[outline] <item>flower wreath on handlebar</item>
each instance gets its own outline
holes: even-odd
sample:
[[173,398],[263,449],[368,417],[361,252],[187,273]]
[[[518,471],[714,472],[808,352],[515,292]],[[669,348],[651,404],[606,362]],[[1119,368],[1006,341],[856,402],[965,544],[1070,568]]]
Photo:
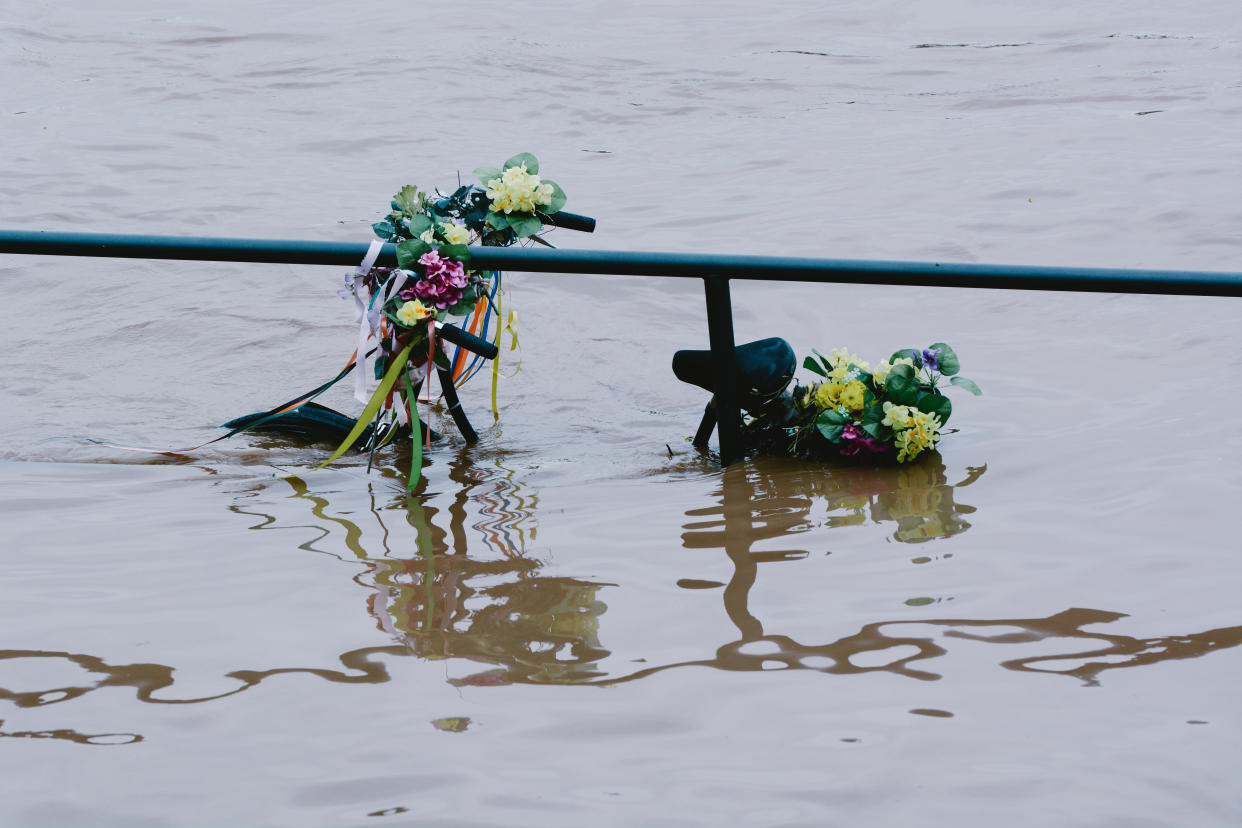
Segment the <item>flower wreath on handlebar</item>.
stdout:
[[[502,332],[512,335],[510,350],[517,349],[516,316],[501,317],[501,272],[472,270],[468,245],[507,246],[526,240],[548,245],[539,235],[566,203],[565,192],[554,182],[540,177],[537,157],[523,152],[507,160],[501,168],[482,167],[473,171],[482,185],[461,185],[450,194],[428,194],[409,184],[394,195],[388,216],[372,225],[376,238],[362,264],[347,277],[342,297],[354,299],[358,332],[355,398],[366,405],[355,429],[323,465],[333,462],[353,446],[369,425],[373,449],[391,440],[401,426],[410,427],[415,448],[408,487],[418,484],[421,466],[421,440],[411,424],[418,422],[415,410],[417,392],[434,366],[451,409],[457,409],[455,391],[482,368],[484,348],[498,355]],[[460,327],[474,344],[461,343],[451,353],[441,346],[453,329],[436,334],[447,317],[465,317]],[[397,243],[397,268],[373,266],[380,249],[385,242]],[[499,359],[493,358],[492,413],[498,414],[496,399]]]

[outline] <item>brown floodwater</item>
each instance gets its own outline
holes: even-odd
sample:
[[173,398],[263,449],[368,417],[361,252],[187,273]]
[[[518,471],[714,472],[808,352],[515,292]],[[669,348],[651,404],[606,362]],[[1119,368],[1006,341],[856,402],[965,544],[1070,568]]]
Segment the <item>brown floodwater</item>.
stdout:
[[[509,273],[506,304],[519,312],[520,352],[504,351],[496,421],[486,374],[462,389],[481,442],[466,447],[441,409],[423,485],[407,498],[404,449],[311,471],[332,448],[250,435],[175,457],[125,452],[94,441],[165,448],[200,444],[224,420],[276,404],[333,376],[353,348],[352,309],[336,296],[342,268],[0,256],[0,825],[801,825],[1224,826],[1242,822],[1242,571],[1237,514],[1242,488],[1242,305],[1235,299],[733,283],[738,342],[780,334],[801,354],[843,346],[875,362],[897,348],[949,341],[985,396],[962,395],[941,451],[905,468],[872,470],[758,457],[725,469],[689,444],[705,398],[671,376],[671,352],[706,342],[701,286],[692,281]],[[5,5],[0,21],[0,228],[365,241],[398,186],[451,187],[472,169],[530,150],[570,196],[567,209],[599,218],[594,236],[555,231],[558,246],[1239,271],[1242,26],[1235,4],[966,2],[409,4],[72,2]],[[357,412],[346,392],[324,401]]]

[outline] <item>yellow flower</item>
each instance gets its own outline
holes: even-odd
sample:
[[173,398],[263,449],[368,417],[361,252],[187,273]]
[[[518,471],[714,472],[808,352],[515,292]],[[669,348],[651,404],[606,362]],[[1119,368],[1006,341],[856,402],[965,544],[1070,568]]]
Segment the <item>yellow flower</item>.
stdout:
[[936,414],[915,410],[911,415],[914,422],[914,427],[930,432],[936,432],[942,425]]
[[418,322],[429,317],[434,316],[435,311],[427,307],[419,300],[406,301],[397,311],[396,315],[399,322],[408,327],[412,327]]
[[896,405],[890,402],[884,402],[883,407],[885,414],[882,424],[897,429],[908,429],[913,423],[910,408],[906,406]]
[[542,183],[538,175],[527,172],[525,163],[505,170],[500,177],[491,179],[487,183],[486,195],[491,201],[490,210],[498,212],[510,213],[514,211],[532,213],[540,206],[545,206],[551,203],[554,190],[551,184]]
[[470,237],[470,231],[465,226],[449,222],[441,222],[441,232],[448,244],[468,244]]
[[859,412],[864,408],[865,402],[865,386],[860,380],[853,380],[844,386],[838,397],[839,403],[854,412]]
[[874,382],[877,387],[883,386],[893,366],[885,359],[876,367],[872,373]]
[[903,462],[914,459],[923,451],[934,447],[939,437],[937,430],[940,426],[937,415],[919,411],[915,411],[910,418],[910,426],[896,433],[894,437],[894,443],[898,450],[898,461]]
[[837,383],[823,383],[818,386],[815,392],[813,399],[816,406],[821,410],[834,409],[837,407],[842,386]]
[[525,183],[528,174],[526,165],[524,161],[522,164],[509,168],[502,173],[501,178],[502,183],[507,187],[514,188]]
[[916,437],[916,431],[912,429],[908,429],[895,434],[894,443],[898,450],[897,458],[899,462],[904,462],[912,460],[920,454],[923,449],[923,445]]
[[869,370],[869,363],[850,353],[847,349],[840,348],[831,350],[831,360],[833,366],[829,373],[829,378],[838,382],[847,382],[857,377],[857,370]]
[[851,380],[858,376],[857,371],[865,371],[871,368],[871,363],[864,360],[859,356],[855,356],[844,348],[832,348],[832,370],[828,371],[828,377],[838,382]]

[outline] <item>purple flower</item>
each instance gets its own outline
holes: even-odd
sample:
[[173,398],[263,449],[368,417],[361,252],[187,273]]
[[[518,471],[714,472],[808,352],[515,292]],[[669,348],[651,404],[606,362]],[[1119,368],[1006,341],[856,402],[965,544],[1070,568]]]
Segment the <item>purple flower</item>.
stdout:
[[841,437],[840,452],[843,456],[852,457],[858,455],[865,445],[865,441],[868,439],[863,431],[853,424],[847,424],[844,428]]
[[940,349],[924,349],[922,352],[922,358],[924,363],[930,370],[935,371],[939,369],[938,361],[940,352]]
[[401,298],[407,300],[417,298],[439,309],[444,309],[455,305],[460,301],[468,281],[463,265],[459,262],[441,257],[435,249],[423,255],[418,261],[426,268],[425,276],[412,287],[401,290]]
[[865,450],[873,454],[884,454],[888,449],[888,444],[869,436],[855,425],[850,424],[845,426],[842,432],[839,453],[844,457],[856,457]]

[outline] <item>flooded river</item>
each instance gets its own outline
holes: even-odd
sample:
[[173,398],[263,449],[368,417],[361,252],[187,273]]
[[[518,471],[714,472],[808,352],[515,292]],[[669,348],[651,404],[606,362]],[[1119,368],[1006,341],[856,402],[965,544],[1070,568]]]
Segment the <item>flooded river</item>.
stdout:
[[[1233,299],[734,282],[737,341],[783,335],[800,354],[843,346],[875,362],[898,348],[949,341],[985,396],[961,395],[941,450],[906,468],[870,470],[758,457],[725,469],[689,443],[706,399],[668,369],[674,349],[707,346],[701,284],[691,280],[508,273],[506,303],[519,314],[520,351],[503,351],[496,421],[486,373],[461,392],[481,442],[466,447],[441,408],[423,485],[407,498],[404,448],[314,471],[332,447],[245,435],[178,457],[132,453],[93,442],[168,448],[201,444],[227,419],[274,405],[335,375],[353,347],[352,308],[335,296],[344,268],[0,256],[0,825],[385,825],[1225,826],[1242,822],[1242,616],[1237,509],[1242,490],[1242,304]],[[552,233],[558,247],[1240,271],[1242,23],[1235,4],[966,2],[409,4],[72,2],[0,5],[1,228],[364,241],[400,185],[449,188],[473,169],[530,150],[569,195],[567,209],[599,218],[596,234]],[[335,388],[324,402],[358,412]]]

